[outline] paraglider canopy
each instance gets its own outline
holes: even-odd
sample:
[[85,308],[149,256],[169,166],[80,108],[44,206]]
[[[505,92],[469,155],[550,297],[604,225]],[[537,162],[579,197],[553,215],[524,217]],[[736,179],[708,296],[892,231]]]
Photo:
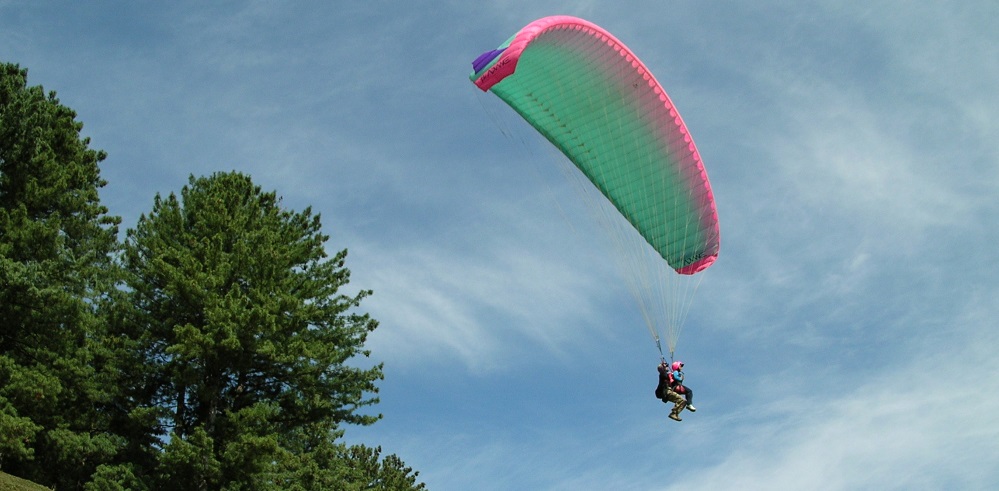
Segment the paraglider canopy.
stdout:
[[720,245],[718,219],[713,195],[701,158],[685,125],[665,91],[641,61],[614,36],[589,21],[569,16],[549,16],[530,23],[498,48],[486,52],[473,62],[472,80],[482,91],[491,91],[507,103],[561,151],[578,167],[678,274],[693,274],[708,268],[717,258]]
[[[661,283],[674,281],[667,277],[695,275],[715,263],[720,247],[720,234],[715,201],[700,154],[675,106],[647,67],[617,38],[589,21],[569,16],[550,16],[531,22],[494,50],[488,50],[475,60],[470,78],[481,90],[492,92],[512,108],[569,159],[629,226],[625,235],[637,232],[641,242],[634,256],[643,257],[646,249],[654,251],[655,259],[650,268],[639,258],[625,276],[629,281],[646,286],[634,288],[636,297],[652,297],[648,302],[666,302],[671,354],[690,300],[678,297],[675,286],[664,287],[672,291],[660,293]],[[657,316],[643,304],[643,312],[658,346]],[[662,275],[657,269],[664,261],[672,271]]]

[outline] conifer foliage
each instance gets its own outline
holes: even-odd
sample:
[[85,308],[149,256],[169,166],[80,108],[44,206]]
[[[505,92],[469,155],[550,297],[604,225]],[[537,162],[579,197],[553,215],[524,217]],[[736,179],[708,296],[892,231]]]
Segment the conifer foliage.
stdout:
[[107,155],[89,148],[89,139],[79,136],[83,125],[75,120],[76,114],[40,87],[27,87],[27,71],[15,65],[0,63],[0,465],[5,471],[27,478],[70,487],[89,476],[96,466],[115,452],[119,440],[108,432],[107,415],[98,409],[112,397],[96,365],[102,349],[100,342],[104,325],[98,309],[106,302],[117,278],[112,256],[117,246],[117,218],[109,215],[99,199],[98,190],[104,186],[97,164]]
[[90,147],[75,113],[39,87],[28,87],[26,69],[0,62],[0,470],[59,489],[195,489],[212,490],[425,489],[416,472],[395,455],[381,456],[381,448],[339,443],[347,425],[371,425],[382,417],[364,410],[378,402],[376,381],[383,379],[382,365],[367,362],[366,338],[378,323],[359,308],[371,290],[350,289],[345,249],[329,253],[318,213],[285,209],[276,193],[264,191],[245,174],[230,171],[191,179],[179,192],[153,198],[152,208],[118,241],[119,220],[100,204],[98,190],[105,186],[97,166],[107,155]]
[[[130,311],[120,332],[139,349],[134,351],[147,363],[145,377],[137,378],[131,392],[143,407],[158,408],[157,417],[147,429],[148,434],[171,441],[165,448],[172,465],[185,467],[180,474],[224,481],[243,479],[242,474],[266,471],[298,437],[297,428],[310,427],[331,438],[340,423],[371,424],[378,418],[357,411],[376,402],[374,381],[382,378],[381,365],[364,369],[351,366],[348,361],[368,355],[362,345],[377,323],[367,315],[351,312],[370,291],[344,294],[350,273],[344,266],[346,249],[327,257],[319,217],[306,210],[299,213],[283,210],[275,194],[264,192],[240,173],[218,173],[206,178],[191,178],[179,196],[156,197],[152,210],[127,235],[124,253]],[[188,464],[200,464],[205,457],[218,463],[210,469],[185,468]],[[187,452],[197,462],[188,462],[178,455]]]

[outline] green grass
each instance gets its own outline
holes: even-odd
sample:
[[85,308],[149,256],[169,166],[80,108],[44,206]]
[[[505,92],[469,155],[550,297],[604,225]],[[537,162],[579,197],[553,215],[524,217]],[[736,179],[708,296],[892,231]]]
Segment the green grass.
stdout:
[[0,491],[51,491],[50,488],[45,487],[23,479],[1,472],[0,473]]

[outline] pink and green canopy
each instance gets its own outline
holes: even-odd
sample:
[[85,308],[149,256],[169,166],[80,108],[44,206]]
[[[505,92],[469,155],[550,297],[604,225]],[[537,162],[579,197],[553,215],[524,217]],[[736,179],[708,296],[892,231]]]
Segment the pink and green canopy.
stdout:
[[503,100],[569,158],[677,273],[691,275],[707,268],[716,260],[720,245],[718,217],[709,181],[698,151],[684,123],[665,91],[641,61],[615,37],[593,23],[571,16],[551,16],[530,23],[496,49],[488,51],[473,62],[472,81],[484,91],[490,91]]

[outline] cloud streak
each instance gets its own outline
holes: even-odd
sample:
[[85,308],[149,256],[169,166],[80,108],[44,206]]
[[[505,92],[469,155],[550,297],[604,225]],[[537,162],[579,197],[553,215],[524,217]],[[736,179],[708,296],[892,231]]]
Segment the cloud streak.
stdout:
[[[0,52],[29,69],[29,83],[45,85],[78,112],[95,147],[109,151],[102,197],[128,228],[152,204],[153,193],[178,191],[189,175],[236,169],[284,197],[284,206],[321,212],[330,250],[350,249],[351,288],[375,290],[361,306],[382,324],[368,339],[374,362],[386,362],[378,425],[348,429],[347,438],[397,453],[435,489],[992,489],[997,485],[997,409],[996,317],[999,165],[996,13],[995,1],[935,6],[876,0],[860,6],[834,3],[645,2],[567,4],[508,0],[483,6],[460,2],[274,6],[266,2],[208,7],[195,2],[111,10],[78,5],[54,12],[13,2],[0,3]],[[657,353],[581,202],[534,141],[521,142],[529,128],[467,81],[471,60],[535,18],[552,13],[578,14],[611,30],[641,56],[677,103],[705,159],[718,203],[722,229],[722,255],[704,278],[679,345],[701,408],[676,425],[651,395]]]

